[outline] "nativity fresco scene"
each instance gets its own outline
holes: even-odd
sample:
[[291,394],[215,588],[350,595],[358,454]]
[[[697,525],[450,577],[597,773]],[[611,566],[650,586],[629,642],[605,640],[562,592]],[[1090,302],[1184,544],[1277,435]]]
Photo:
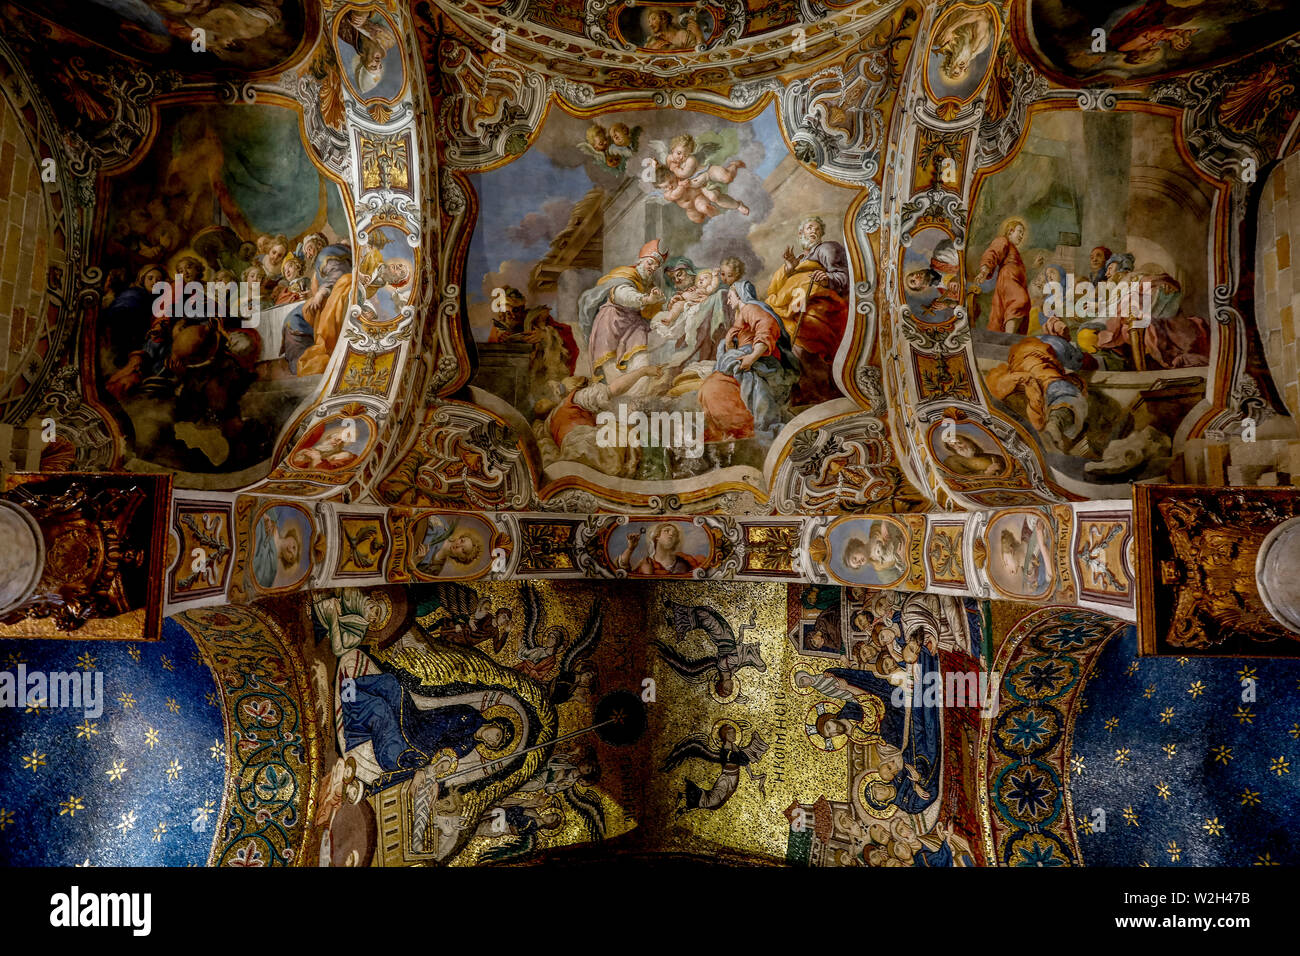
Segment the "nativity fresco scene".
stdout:
[[8,866],[505,867],[668,861],[731,867],[1155,867],[1296,865],[1300,718],[1300,24],[1285,2],[974,0],[620,2],[616,0],[7,1],[0,36],[0,535],[0,861]]

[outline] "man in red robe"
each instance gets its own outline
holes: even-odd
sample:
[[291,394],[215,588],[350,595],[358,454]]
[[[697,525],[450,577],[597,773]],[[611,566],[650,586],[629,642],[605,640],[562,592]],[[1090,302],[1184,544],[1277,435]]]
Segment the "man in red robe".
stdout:
[[982,257],[979,271],[975,278],[976,283],[983,283],[997,273],[988,325],[989,331],[1027,334],[1031,303],[1027,285],[1027,272],[1017,247],[1024,242],[1027,231],[1026,223],[1020,219],[1010,219],[1004,226],[1002,233],[991,242]]

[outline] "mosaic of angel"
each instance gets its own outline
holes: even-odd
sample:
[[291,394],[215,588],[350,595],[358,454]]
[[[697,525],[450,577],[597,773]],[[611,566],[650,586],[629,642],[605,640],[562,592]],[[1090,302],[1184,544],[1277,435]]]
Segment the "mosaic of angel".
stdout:
[[[741,638],[737,637],[732,627],[718,611],[706,606],[692,606],[666,600],[667,620],[674,630],[676,646],[660,640],[653,642],[664,663],[681,678],[691,684],[708,684],[711,692],[721,703],[736,701],[743,703],[748,699],[740,690],[740,671],[750,667],[761,674],[767,670],[759,642],[743,642],[744,631],[754,627],[753,620],[741,628]],[[701,631],[711,649],[693,657],[683,646],[696,630]]]
[[705,788],[688,778],[684,780],[684,787],[677,797],[675,812],[678,816],[696,809],[712,811],[719,809],[735,794],[740,785],[742,767],[756,785],[760,795],[765,796],[765,774],[755,774],[753,768],[770,748],[757,732],[752,733],[747,744],[741,745],[741,732],[749,727],[747,723],[722,719],[717,722],[711,733],[699,732],[688,735],[673,746],[660,769],[667,774],[692,758],[717,765],[722,769],[710,787]]

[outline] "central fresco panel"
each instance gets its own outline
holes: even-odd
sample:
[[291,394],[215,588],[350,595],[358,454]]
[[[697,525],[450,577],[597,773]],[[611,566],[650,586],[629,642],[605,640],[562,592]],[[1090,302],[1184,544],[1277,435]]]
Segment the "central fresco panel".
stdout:
[[553,107],[536,139],[522,156],[497,169],[469,177],[481,207],[464,266],[468,317],[480,364],[474,385],[505,400],[523,419],[538,444],[547,479],[573,476],[602,487],[668,488],[667,483],[700,476],[761,486],[763,462],[792,417],[843,395],[834,374],[836,355],[849,330],[854,269],[843,223],[856,192],[815,177],[785,148],[775,105],[743,121],[682,110],[636,110],[577,116]]

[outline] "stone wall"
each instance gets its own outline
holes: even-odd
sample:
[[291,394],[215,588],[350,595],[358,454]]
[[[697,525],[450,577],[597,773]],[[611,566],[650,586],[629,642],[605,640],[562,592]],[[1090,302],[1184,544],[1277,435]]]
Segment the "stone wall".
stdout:
[[32,356],[32,350],[43,337],[46,327],[43,302],[45,288],[47,216],[39,161],[28,139],[29,131],[22,117],[4,98],[0,96],[0,275],[4,276],[0,284],[0,393],[7,393],[12,379]]
[[1300,244],[1300,152],[1294,152],[1274,170],[1267,181],[1261,198],[1256,247],[1256,318],[1272,376],[1279,392],[1293,416],[1300,412],[1300,386],[1297,382],[1297,349],[1295,319],[1300,310],[1300,281],[1296,281],[1293,260]]

